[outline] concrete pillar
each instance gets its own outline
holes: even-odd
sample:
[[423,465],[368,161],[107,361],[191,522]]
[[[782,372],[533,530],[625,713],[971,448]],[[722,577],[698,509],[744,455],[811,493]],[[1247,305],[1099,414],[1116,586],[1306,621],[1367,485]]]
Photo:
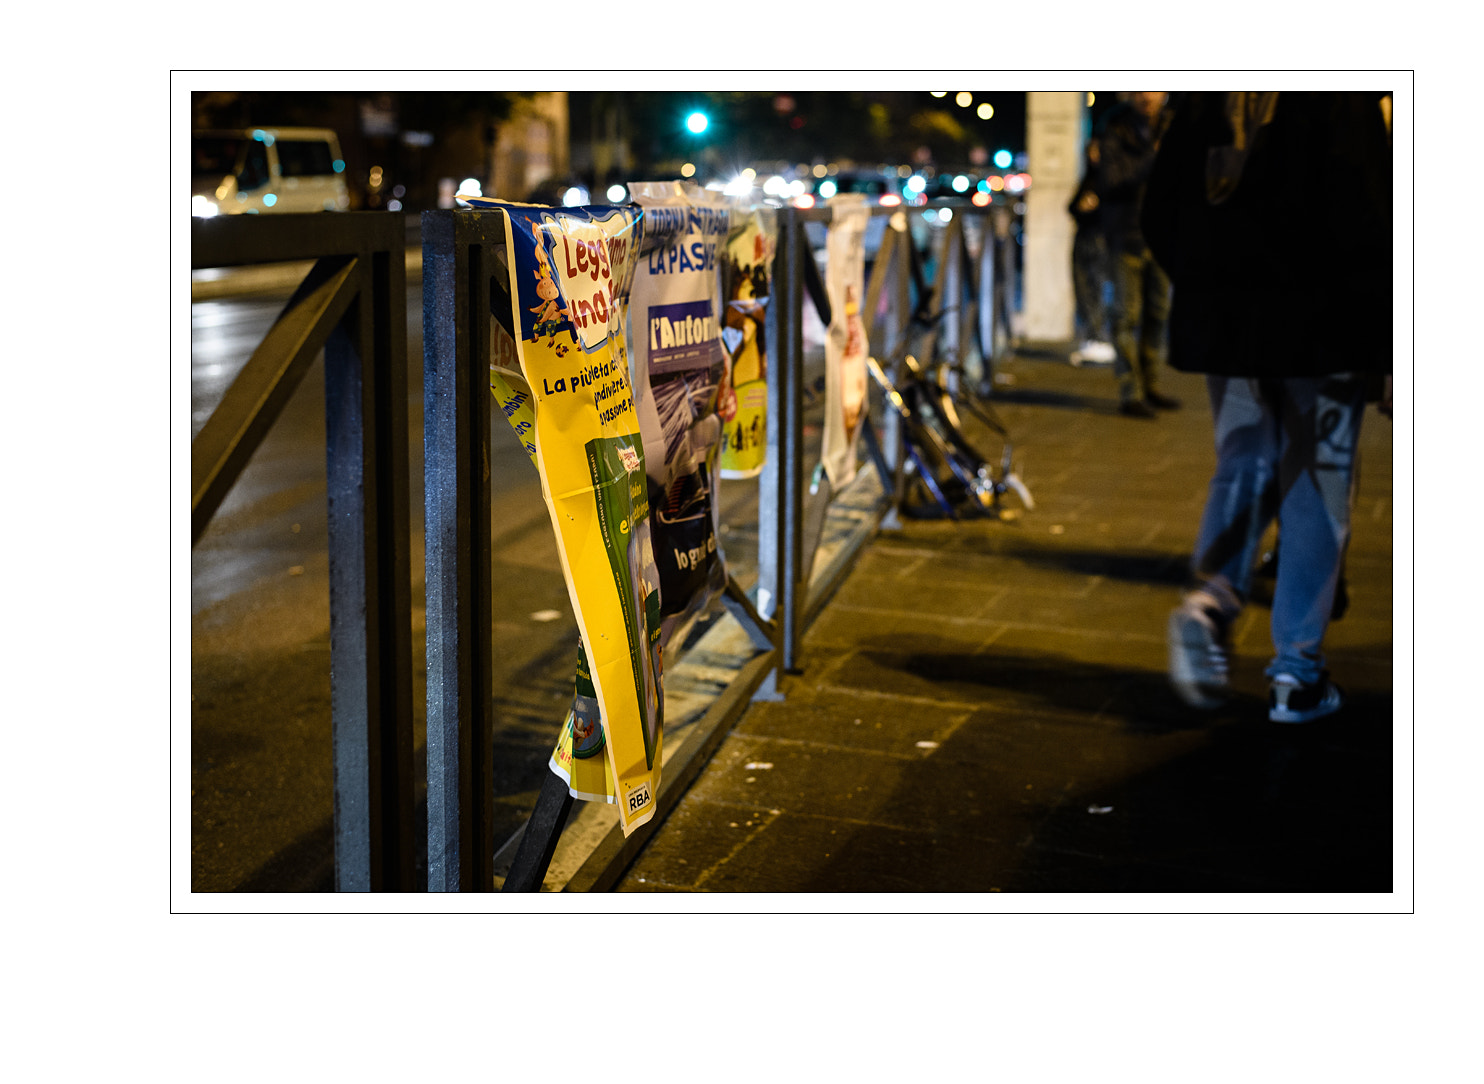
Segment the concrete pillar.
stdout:
[[1027,341],[1041,343],[1067,343],[1074,338],[1075,307],[1071,268],[1074,223],[1067,209],[1080,178],[1086,92],[1068,92],[1030,92],[1027,96],[1027,154],[1032,186],[1027,196],[1024,229],[1023,335]]

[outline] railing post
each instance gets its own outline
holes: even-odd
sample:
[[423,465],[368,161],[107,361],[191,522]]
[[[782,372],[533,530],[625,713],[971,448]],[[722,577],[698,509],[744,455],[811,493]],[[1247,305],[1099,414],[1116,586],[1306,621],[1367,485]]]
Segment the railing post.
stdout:
[[334,749],[336,880],[337,891],[411,890],[412,724],[410,666],[410,587],[406,391],[405,272],[401,238],[365,238],[357,257],[359,282],[353,303],[325,345],[325,358],[331,633],[332,744]]
[[490,283],[494,268],[491,239],[483,234],[477,214],[434,211],[423,213],[424,357],[428,727],[428,838],[430,891],[493,891],[492,702],[491,672],[490,407],[487,367],[490,354]]
[[779,560],[781,578],[780,651],[779,666],[782,673],[796,672],[802,603],[800,596],[803,537],[803,337],[804,259],[813,257],[808,251],[806,235],[797,210],[790,207],[780,216],[780,237],[786,236],[787,242],[783,249],[785,309],[782,364],[779,376],[783,406],[779,429],[781,461]]
[[753,599],[758,614],[772,625],[772,647],[776,649],[775,664],[755,695],[755,699],[778,699],[781,691],[782,599],[783,546],[782,541],[782,499],[784,472],[782,456],[786,403],[783,381],[788,337],[785,281],[789,215],[785,210],[775,218],[776,235],[771,274],[770,301],[764,328],[768,374],[766,393],[765,459],[758,480],[758,577]]
[[994,365],[998,358],[996,323],[999,313],[997,303],[997,268],[996,263],[997,241],[994,210],[990,209],[984,216],[983,234],[978,264],[979,272],[977,285],[979,302],[978,327],[980,350],[984,362],[983,391],[986,395],[992,386]]

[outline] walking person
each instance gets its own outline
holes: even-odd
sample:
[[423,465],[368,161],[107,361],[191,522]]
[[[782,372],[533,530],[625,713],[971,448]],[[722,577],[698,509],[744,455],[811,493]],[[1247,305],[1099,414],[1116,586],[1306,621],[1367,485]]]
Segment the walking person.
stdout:
[[1388,412],[1391,362],[1391,150],[1378,94],[1315,92],[1192,93],[1169,125],[1149,182],[1142,225],[1150,247],[1174,280],[1169,363],[1178,370],[1205,373],[1214,419],[1217,458],[1192,560],[1193,584],[1168,620],[1169,676],[1177,692],[1194,707],[1220,705],[1228,682],[1228,632],[1248,597],[1257,546],[1275,516],[1283,543],[1272,603],[1269,719],[1280,723],[1308,722],[1339,710],[1344,696],[1329,678],[1322,643],[1331,616],[1348,536],[1357,442],[1369,389],[1386,387],[1383,411]]
[[1069,358],[1074,366],[1086,363],[1112,363],[1116,355],[1108,336],[1107,313],[1104,291],[1108,278],[1108,253],[1101,220],[1099,198],[1094,187],[1095,173],[1100,156],[1096,140],[1089,140],[1085,150],[1083,177],[1068,207],[1075,224],[1072,257],[1072,268],[1077,322],[1080,333],[1080,345]]
[[1162,136],[1171,119],[1168,92],[1133,92],[1105,115],[1097,138],[1100,154],[1094,191],[1098,195],[1114,285],[1114,375],[1118,383],[1121,414],[1135,418],[1154,419],[1156,410],[1175,410],[1181,402],[1158,391],[1158,380],[1166,350],[1166,328],[1170,311],[1170,279],[1148,248],[1138,220],[1147,181]]

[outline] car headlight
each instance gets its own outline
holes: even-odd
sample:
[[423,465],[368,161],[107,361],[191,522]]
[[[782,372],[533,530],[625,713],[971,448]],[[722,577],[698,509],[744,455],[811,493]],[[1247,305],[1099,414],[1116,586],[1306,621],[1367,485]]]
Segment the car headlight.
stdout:
[[210,218],[216,216],[219,212],[217,204],[207,197],[202,195],[195,195],[192,199],[192,217]]

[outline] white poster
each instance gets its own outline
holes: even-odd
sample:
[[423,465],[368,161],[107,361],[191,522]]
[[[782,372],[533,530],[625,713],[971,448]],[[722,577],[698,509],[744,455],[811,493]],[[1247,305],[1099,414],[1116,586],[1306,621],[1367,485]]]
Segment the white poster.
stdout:
[[868,343],[860,313],[864,304],[864,235],[871,215],[863,194],[842,194],[829,200],[832,216],[827,236],[826,286],[831,308],[831,320],[826,339],[826,409],[822,439],[822,461],[833,491],[838,492],[853,480],[858,466],[857,449],[860,429],[867,419],[867,365]]

